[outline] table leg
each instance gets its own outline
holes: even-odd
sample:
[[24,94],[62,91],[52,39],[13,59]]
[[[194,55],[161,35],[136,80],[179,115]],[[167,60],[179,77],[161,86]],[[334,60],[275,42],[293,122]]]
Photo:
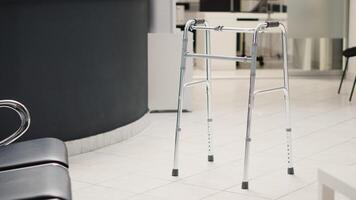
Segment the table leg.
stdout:
[[333,197],[335,197],[335,193],[333,189],[323,184],[320,184],[319,187],[319,200],[332,200],[336,199]]

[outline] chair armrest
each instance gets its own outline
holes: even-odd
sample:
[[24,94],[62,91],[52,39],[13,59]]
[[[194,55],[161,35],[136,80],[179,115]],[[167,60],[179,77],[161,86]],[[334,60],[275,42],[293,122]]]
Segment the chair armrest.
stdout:
[[12,100],[0,100],[0,108],[8,108],[14,110],[19,116],[21,120],[21,123],[19,128],[13,134],[6,138],[0,141],[0,146],[8,145],[12,143],[24,134],[28,129],[30,125],[30,116],[29,112],[26,107],[22,104],[16,101]]

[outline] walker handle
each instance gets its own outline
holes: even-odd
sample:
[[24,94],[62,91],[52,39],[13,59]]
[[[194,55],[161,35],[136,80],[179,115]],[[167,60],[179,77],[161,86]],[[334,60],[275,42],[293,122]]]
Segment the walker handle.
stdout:
[[267,24],[266,28],[275,27],[279,27],[280,23],[281,22],[275,21],[269,21],[265,23]]
[[194,25],[203,24],[205,23],[205,19],[194,19],[195,21]]

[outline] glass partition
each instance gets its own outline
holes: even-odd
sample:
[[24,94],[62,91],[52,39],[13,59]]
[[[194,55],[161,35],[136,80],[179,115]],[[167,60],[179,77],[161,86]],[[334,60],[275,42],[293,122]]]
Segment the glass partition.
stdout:
[[347,33],[347,0],[287,0],[288,10],[288,28],[289,38],[291,38],[292,52],[293,68],[305,70],[320,70],[324,71],[331,70],[340,70],[342,67],[342,51],[346,43]]

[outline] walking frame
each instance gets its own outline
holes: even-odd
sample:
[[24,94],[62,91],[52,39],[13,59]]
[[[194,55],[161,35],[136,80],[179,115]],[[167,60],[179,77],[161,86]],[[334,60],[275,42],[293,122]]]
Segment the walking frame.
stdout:
[[[242,28],[219,26],[210,26],[204,19],[194,20],[190,20],[186,23],[183,35],[183,42],[180,72],[180,78],[178,96],[178,105],[175,137],[174,160],[174,166],[172,172],[172,176],[178,176],[178,161],[179,143],[181,130],[181,122],[184,91],[185,88],[198,84],[204,84],[206,88],[207,112],[208,151],[208,161],[213,162],[214,160],[212,138],[212,124],[213,120],[211,110],[211,59],[218,59],[229,60],[237,62],[250,63],[250,83],[248,103],[247,124],[246,130],[244,162],[242,186],[242,189],[248,189],[249,173],[249,165],[251,134],[251,127],[252,113],[254,106],[254,101],[257,94],[274,92],[277,91],[283,91],[285,104],[285,110],[287,122],[286,126],[287,146],[288,169],[287,173],[292,176],[294,172],[292,157],[292,146],[290,109],[289,94],[288,60],[287,47],[287,35],[285,26],[281,23],[277,22],[265,22],[260,24],[255,28]],[[256,69],[258,40],[258,33],[264,32],[272,28],[279,28],[282,36],[283,60],[283,67],[284,83],[282,87],[260,90],[255,90]],[[210,42],[210,31],[226,31],[238,33],[246,33],[253,34],[251,53],[251,56],[246,56],[242,57],[236,56],[231,56],[211,55]],[[205,59],[206,69],[206,77],[204,80],[185,83],[184,79],[186,67],[186,58],[200,58]],[[196,30],[205,31],[205,54],[191,53],[187,52],[188,38],[188,32]]]

